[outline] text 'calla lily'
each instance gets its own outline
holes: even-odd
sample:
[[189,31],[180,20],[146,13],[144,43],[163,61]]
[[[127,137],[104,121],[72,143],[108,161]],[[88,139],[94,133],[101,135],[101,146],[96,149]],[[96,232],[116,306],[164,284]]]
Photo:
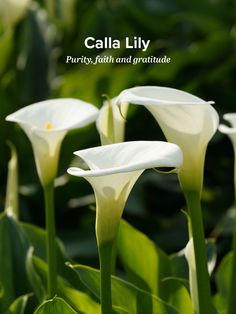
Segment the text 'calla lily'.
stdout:
[[33,147],[38,173],[42,184],[45,185],[55,178],[57,169],[60,147],[63,139],[69,130],[82,127],[96,120],[98,113],[98,109],[94,106],[81,100],[64,98],[66,99],[55,99],[44,101],[25,107],[6,117],[7,121],[17,122],[25,132],[31,141]]
[[219,118],[217,113],[211,105],[212,102],[205,101],[193,95],[183,91],[171,88],[154,86],[145,86],[141,87],[137,87],[125,90],[118,96],[117,103],[121,103],[126,102],[145,106],[152,114],[159,124],[168,141],[179,145],[183,152],[184,158],[183,166],[179,174],[180,180],[182,185],[185,190],[201,189],[202,185],[203,171],[203,167],[205,158],[205,154],[208,143],[217,130]]
[[84,177],[92,186],[95,193],[97,209],[96,224],[96,233],[98,243],[110,242],[114,240],[122,213],[127,199],[132,188],[136,181],[145,169],[159,167],[172,167],[179,168],[182,164],[182,153],[178,146],[170,143],[162,142],[136,141],[138,142],[128,142],[108,145],[100,147],[92,148],[75,152],[88,166],[90,170],[84,170],[80,168],[69,168],[68,173],[75,176]]

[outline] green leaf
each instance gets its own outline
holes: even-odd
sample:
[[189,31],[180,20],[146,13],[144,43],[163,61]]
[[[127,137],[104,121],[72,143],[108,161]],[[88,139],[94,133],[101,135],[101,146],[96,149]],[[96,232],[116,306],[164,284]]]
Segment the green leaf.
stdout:
[[222,297],[218,292],[213,298],[213,303],[216,309],[217,309],[217,313],[222,314],[226,314],[227,312],[227,304],[226,299]]
[[162,279],[171,275],[171,270],[170,261],[167,255],[159,248],[145,235],[123,220],[122,220],[120,224],[117,241],[118,254],[131,282],[140,288],[163,298],[167,297],[168,292],[162,286]]
[[[82,291],[77,290],[71,287],[69,283],[64,279],[59,276],[57,277],[58,281],[57,283],[58,289],[58,296],[62,297],[71,307],[79,313],[84,313],[95,314],[100,313],[100,305],[95,301],[88,295]],[[31,258],[32,271],[34,271],[34,277],[38,277],[40,281],[40,285],[43,285],[45,291],[46,290],[47,280],[47,265],[44,261],[37,257],[31,254],[28,258]],[[77,278],[78,282],[78,276],[75,274]]]
[[37,298],[39,301],[39,303],[41,303],[46,299],[47,293],[46,289],[40,277],[37,273],[34,268],[33,261],[32,262],[33,254],[34,250],[33,247],[30,247],[27,254],[26,265],[27,273],[29,280]]
[[34,313],[37,314],[53,314],[51,313],[59,314],[63,313],[64,314],[77,314],[77,312],[70,307],[62,298],[60,298],[56,297],[52,299],[45,302],[41,305],[39,307]]
[[11,150],[11,158],[8,164],[8,169],[7,188],[6,195],[5,210],[8,216],[13,216],[18,219],[18,163],[16,150],[12,143],[8,142],[8,144]]
[[216,282],[218,290],[221,296],[226,299],[229,293],[230,277],[231,267],[233,256],[233,252],[229,252],[223,259],[217,269],[216,274]]
[[[35,255],[46,261],[46,230],[43,229],[28,223],[21,223],[21,225],[28,237],[31,245],[34,249],[34,255]],[[59,241],[61,240],[57,239],[57,269],[59,274],[70,282],[73,286],[77,287],[78,286],[78,282],[77,277],[74,273],[74,272],[69,269],[64,264],[70,260],[65,254],[63,244]]]
[[9,217],[5,212],[0,215],[0,276],[1,288],[0,311],[1,313],[5,311],[16,298],[21,295],[28,293],[30,290],[29,282],[28,281],[25,267],[25,263],[27,251],[29,244],[27,237],[20,225],[13,217]]
[[163,286],[167,285],[166,286],[166,290],[168,288],[169,292],[168,304],[170,304],[176,308],[181,314],[194,314],[194,311],[192,302],[187,287],[186,289],[186,284],[188,287],[188,282],[183,281],[178,278],[166,278],[163,282]]
[[[112,275],[112,299],[113,305],[123,308],[131,313],[146,314],[153,313],[164,314],[171,314],[178,313],[174,308],[163,301],[159,298],[139,288],[134,285]],[[80,265],[73,265],[72,268],[78,273],[79,277],[84,284],[89,288],[94,295],[98,298],[100,297],[100,271],[86,266]]]
[[24,314],[28,299],[30,296],[30,294],[25,295],[21,296],[14,301],[9,308],[6,314]]
[[100,313],[100,304],[99,304],[92,299],[89,295],[81,291],[72,288],[68,286],[65,282],[61,281],[59,283],[59,292],[62,297],[75,309],[79,312],[84,313],[95,314]]

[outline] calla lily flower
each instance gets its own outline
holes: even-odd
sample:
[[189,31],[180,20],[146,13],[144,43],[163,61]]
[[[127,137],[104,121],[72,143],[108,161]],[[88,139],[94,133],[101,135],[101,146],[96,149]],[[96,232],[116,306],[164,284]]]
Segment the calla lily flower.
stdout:
[[47,234],[46,241],[47,258],[49,269],[47,274],[48,294],[48,298],[53,298],[57,292],[57,264],[55,240],[56,233],[55,229],[54,187],[54,179],[56,175],[61,144],[64,137],[69,130],[82,127],[96,120],[98,113],[98,109],[92,105],[77,99],[52,99],[27,106],[6,117],[7,121],[17,122],[25,132],[31,141],[33,148],[38,174],[44,190],[46,225]]
[[29,138],[32,144],[36,162],[37,170],[42,184],[47,185],[56,175],[60,148],[62,141],[69,130],[82,127],[94,121],[97,117],[98,113],[98,109],[94,106],[81,100],[64,98],[66,99],[55,99],[44,101],[25,107],[6,117],[7,121],[17,122],[25,132]]
[[202,188],[203,169],[206,149],[209,142],[212,137],[217,130],[219,118],[217,113],[211,105],[213,102],[209,101],[205,101],[193,95],[186,92],[171,88],[152,86],[145,86],[143,87],[137,87],[125,90],[118,96],[117,103],[121,103],[126,102],[145,106],[152,114],[160,126],[168,141],[177,144],[182,149],[184,157],[183,167],[179,173],[179,176],[183,189],[193,190]]
[[170,167],[179,168],[182,164],[182,153],[179,147],[174,144],[163,142],[148,142],[142,141],[138,142],[129,142],[119,143],[92,148],[75,152],[87,169],[73,167],[68,169],[68,173],[75,176],[84,177],[92,186],[95,194],[96,202],[96,235],[99,253],[100,271],[101,283],[100,281],[101,314],[107,314],[112,313],[111,278],[112,249],[123,210],[127,199],[132,188],[139,177],[145,169],[160,167]]
[[173,144],[162,142],[152,142],[139,141],[135,142],[128,142],[109,145],[78,151],[74,153],[81,158],[89,167],[88,171],[81,168],[69,168],[68,173],[72,175],[84,177],[93,187],[95,194],[97,207],[96,232],[98,243],[110,242],[115,238],[120,219],[127,199],[134,184],[145,169],[159,167],[170,167],[179,168],[182,164],[182,153],[178,146]]
[[103,106],[100,110],[98,118],[96,122],[97,129],[100,135],[102,145],[104,145],[122,142],[124,141],[125,125],[125,119],[127,114],[128,108],[128,103],[122,103],[120,110],[115,104],[116,102],[116,97],[103,102]]
[[205,157],[207,146],[217,129],[219,120],[218,114],[211,105],[212,101],[205,101],[191,94],[172,88],[152,86],[146,86],[142,87],[137,87],[125,90],[118,96],[117,104],[126,102],[145,106],[152,114],[160,126],[164,134],[168,141],[176,144],[183,150],[183,165],[179,173],[179,180],[185,195],[190,219],[189,230],[189,234],[193,237],[195,266],[196,268],[198,299],[194,304],[196,313],[213,313],[209,277],[207,267],[207,262],[205,246],[204,231],[200,199],[203,182],[203,173]]
[[24,15],[31,2],[31,0],[1,0],[0,3],[0,15],[5,23],[8,25],[13,25],[19,21]]

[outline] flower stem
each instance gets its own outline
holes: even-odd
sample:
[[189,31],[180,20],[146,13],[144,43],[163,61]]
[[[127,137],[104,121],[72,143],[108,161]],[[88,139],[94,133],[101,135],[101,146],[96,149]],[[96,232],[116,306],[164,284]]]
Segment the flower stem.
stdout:
[[55,222],[54,195],[54,190],[53,181],[50,182],[50,183],[44,186],[45,209],[46,213],[46,243],[47,257],[48,267],[47,280],[48,296],[49,298],[53,298],[55,296],[57,288],[56,286],[57,284],[57,270],[56,247],[56,242],[55,237],[56,239],[55,226]]
[[112,312],[112,306],[111,285],[111,275],[112,253],[112,242],[108,242],[106,243],[100,244],[98,248],[99,252],[100,270],[101,281],[100,286],[101,311],[102,314],[111,314]]
[[202,215],[202,211],[200,201],[200,193],[196,191],[188,191],[184,193],[186,198],[191,224],[191,231],[193,239],[194,250],[195,258],[195,264],[196,270],[198,298],[198,309],[195,309],[196,313],[201,314],[209,314],[213,313],[213,307],[211,303],[211,296],[210,283],[207,265],[206,247],[205,244],[204,231]]

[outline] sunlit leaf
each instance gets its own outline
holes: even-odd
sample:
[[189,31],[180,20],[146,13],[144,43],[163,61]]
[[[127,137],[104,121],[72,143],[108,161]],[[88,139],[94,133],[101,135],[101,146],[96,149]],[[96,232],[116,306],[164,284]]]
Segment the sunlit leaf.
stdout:
[[162,297],[167,296],[167,292],[162,285],[161,280],[166,277],[171,276],[170,263],[167,255],[159,248],[145,235],[123,220],[120,224],[117,240],[118,253],[124,266],[130,280],[134,284],[142,289]]
[[163,281],[163,285],[169,292],[169,297],[167,301],[167,302],[173,306],[182,314],[194,314],[193,304],[190,297],[188,290],[185,286],[188,286],[188,282],[184,282],[184,280],[180,280],[179,278],[173,278],[167,278]]
[[223,298],[227,298],[227,297],[229,294],[230,276],[232,261],[233,257],[233,253],[231,252],[224,257],[217,269],[216,274],[216,281],[219,293]]
[[62,298],[56,297],[55,298],[50,300],[46,301],[41,305],[39,307],[34,313],[37,314],[50,314],[54,313],[73,314],[77,314],[77,312],[70,307]]
[[26,307],[29,296],[30,297],[29,293],[28,295],[25,295],[21,296],[14,301],[11,305],[6,313],[7,314],[24,314],[25,312]]
[[[59,276],[58,275],[57,280],[58,296],[63,298],[71,307],[79,313],[90,314],[96,314],[100,313],[100,305],[87,294],[83,291],[77,290],[71,286],[66,280]],[[42,260],[35,256],[31,255],[31,259],[32,271],[34,271],[34,277],[40,278],[40,283],[46,291],[47,281],[47,264]],[[78,281],[78,276],[77,279]]]
[[[143,313],[147,314],[156,313],[160,314],[164,313],[167,314],[178,313],[174,308],[163,301],[159,298],[139,288],[134,285],[112,275],[112,302],[114,306],[118,306],[123,308],[131,313],[136,313],[140,314]],[[89,288],[94,295],[98,298],[100,297],[100,272],[97,270],[86,266],[80,265],[73,265],[72,268],[78,273],[79,277],[84,284]]]

